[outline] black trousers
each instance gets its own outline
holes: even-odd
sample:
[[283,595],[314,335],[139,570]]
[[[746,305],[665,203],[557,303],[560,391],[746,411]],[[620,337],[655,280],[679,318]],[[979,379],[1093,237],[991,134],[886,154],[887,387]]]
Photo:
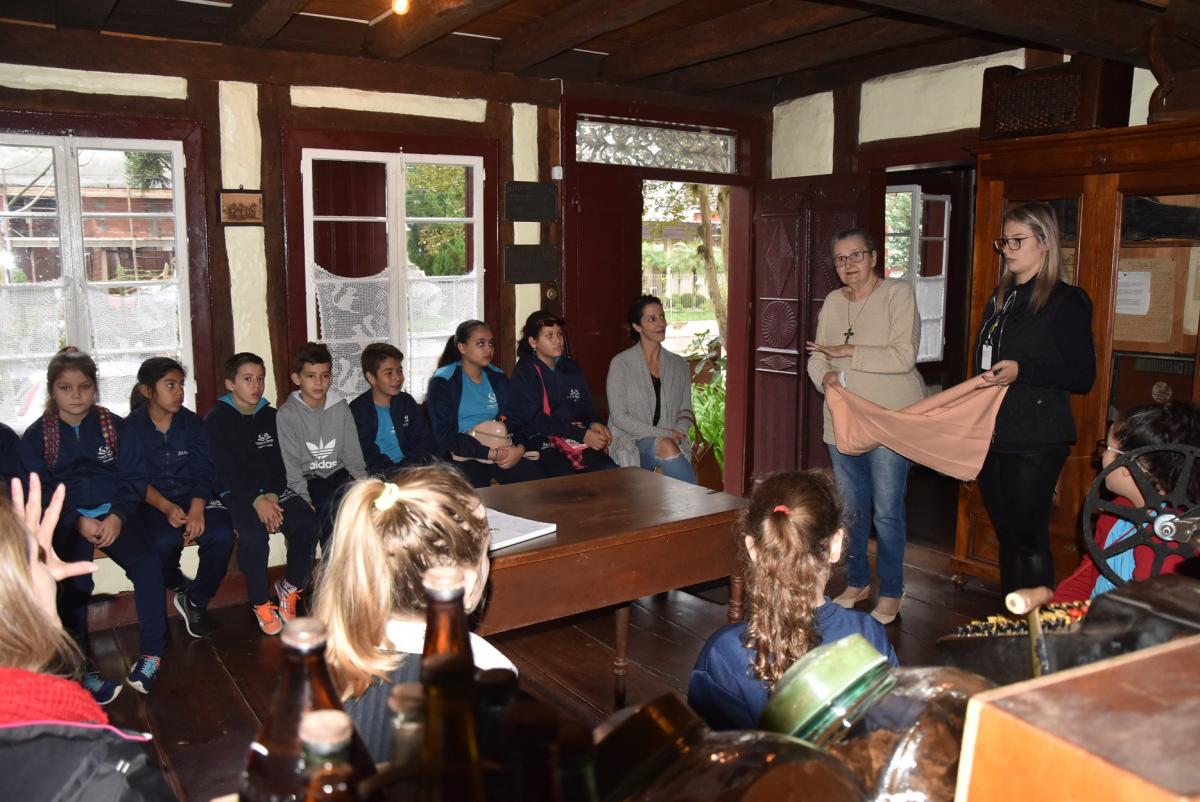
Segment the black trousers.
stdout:
[[1053,587],[1055,580],[1054,566],[1050,550],[1048,527],[1055,487],[1069,451],[1069,445],[1063,444],[1043,449],[1018,452],[989,451],[979,476],[982,498],[999,539],[999,559],[1002,589],[1005,594],[1020,588],[1042,586]]

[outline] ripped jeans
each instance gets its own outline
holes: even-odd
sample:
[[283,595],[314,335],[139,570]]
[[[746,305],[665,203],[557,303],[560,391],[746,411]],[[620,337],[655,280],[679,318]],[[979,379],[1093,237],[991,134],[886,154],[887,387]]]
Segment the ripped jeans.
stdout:
[[672,457],[664,458],[657,456],[657,437],[652,436],[636,439],[640,460],[640,466],[644,469],[653,471],[657,467],[666,476],[693,484],[697,483],[695,472],[688,458],[682,453]]

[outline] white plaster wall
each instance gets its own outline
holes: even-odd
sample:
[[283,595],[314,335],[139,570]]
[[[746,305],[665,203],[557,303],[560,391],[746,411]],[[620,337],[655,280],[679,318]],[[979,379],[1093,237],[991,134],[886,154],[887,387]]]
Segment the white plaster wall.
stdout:
[[101,94],[182,99],[187,99],[187,79],[168,76],[101,72],[11,64],[0,64],[0,85],[23,90],[52,90],[91,94]]
[[1149,70],[1135,67],[1133,79],[1128,125],[1133,126],[1147,124],[1148,108],[1151,95],[1157,86],[1157,81]]
[[487,102],[481,99],[466,99],[435,97],[403,93],[392,93],[332,87],[310,86],[293,86],[290,93],[292,105],[300,107],[319,107],[432,117],[480,123],[486,118]]
[[[537,109],[535,105],[516,103],[512,108],[514,181],[537,181],[539,177],[538,152],[538,128]],[[527,316],[541,307],[540,285],[535,284],[515,284],[514,339],[519,339],[524,322]],[[538,244],[540,240],[540,223],[514,222],[513,227],[513,244]]]
[[834,113],[832,92],[827,92],[793,100],[775,107],[773,111],[772,158],[772,178],[779,178],[828,174],[833,170]]
[[924,135],[979,126],[981,107],[982,75],[984,70],[993,66],[1008,65],[1024,68],[1024,50],[1016,50],[992,56],[885,76],[865,82],[862,87],[859,126],[859,142]]

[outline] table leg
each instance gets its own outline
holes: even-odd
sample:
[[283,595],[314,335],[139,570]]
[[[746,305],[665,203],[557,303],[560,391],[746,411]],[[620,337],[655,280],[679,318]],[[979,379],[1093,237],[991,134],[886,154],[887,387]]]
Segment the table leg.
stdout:
[[624,707],[626,699],[626,686],[628,637],[630,624],[630,608],[628,604],[624,604],[616,608],[615,619],[615,634],[616,654],[613,662],[614,684],[614,711]]
[[744,579],[740,571],[730,576],[730,591],[727,616],[728,623],[739,623],[743,620],[744,614]]

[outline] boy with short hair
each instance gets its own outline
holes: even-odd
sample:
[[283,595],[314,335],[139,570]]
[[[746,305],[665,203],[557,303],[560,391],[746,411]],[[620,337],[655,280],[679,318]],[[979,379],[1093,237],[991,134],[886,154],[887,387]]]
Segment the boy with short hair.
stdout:
[[281,406],[278,415],[278,428],[288,487],[313,507],[320,523],[320,543],[326,543],[332,530],[334,515],[344,487],[354,480],[368,477],[352,414],[343,399],[329,405],[328,393],[332,380],[332,356],[324,344],[306,342],[297,351],[293,359],[291,381],[299,387]]
[[[225,363],[225,383],[228,393],[222,396],[204,420],[220,495],[231,516],[238,535],[237,558],[258,625],[269,636],[281,632],[284,620],[295,618],[300,591],[308,583],[319,526],[316,516],[306,502],[288,487],[276,425],[276,412],[263,397],[266,370],[262,358],[252,353],[244,352],[232,355]],[[280,606],[269,603],[267,569],[269,532],[282,531],[287,542],[287,565],[284,577],[274,584]]]
[[349,404],[357,429],[359,441],[369,471],[374,475],[385,476],[401,468],[428,463],[434,460],[434,445],[431,427],[425,414],[412,396],[404,391],[403,353],[393,345],[386,343],[372,343],[365,348],[361,356],[362,371],[371,387]]

